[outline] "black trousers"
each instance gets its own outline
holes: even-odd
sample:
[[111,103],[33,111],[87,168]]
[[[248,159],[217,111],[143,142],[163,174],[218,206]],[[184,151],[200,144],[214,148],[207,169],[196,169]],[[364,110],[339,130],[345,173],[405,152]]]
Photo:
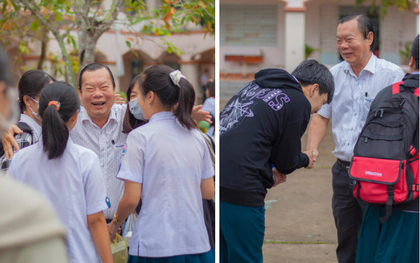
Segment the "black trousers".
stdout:
[[360,228],[365,210],[366,210],[367,203],[362,201],[359,202],[353,195],[353,180],[349,177],[346,169],[340,166],[337,161],[332,168],[332,185],[333,189],[332,208],[337,231],[338,245],[336,250],[337,258],[339,263],[354,263],[356,258],[357,245]]

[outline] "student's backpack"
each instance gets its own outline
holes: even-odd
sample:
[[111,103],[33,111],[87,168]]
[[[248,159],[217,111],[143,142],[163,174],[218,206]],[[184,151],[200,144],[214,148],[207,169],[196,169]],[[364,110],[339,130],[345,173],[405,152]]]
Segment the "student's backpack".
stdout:
[[[23,132],[22,135],[24,135],[23,133],[31,134],[32,138],[31,144],[33,144],[34,137],[33,136],[33,131],[28,124],[27,124],[23,122],[19,122],[18,124],[17,122],[18,129],[19,127],[22,131]],[[5,154],[1,140],[0,142],[0,156],[2,156]],[[30,145],[21,145],[21,148],[23,148]]]
[[356,143],[348,175],[357,182],[352,192],[354,197],[375,205],[381,204],[386,206],[386,216],[380,219],[381,223],[385,222],[392,213],[392,205],[410,202],[419,196],[419,162],[418,143],[413,143],[418,132],[419,106],[419,87],[413,92],[405,91],[401,85],[403,81],[392,85],[392,96],[383,102],[374,110],[370,112]]

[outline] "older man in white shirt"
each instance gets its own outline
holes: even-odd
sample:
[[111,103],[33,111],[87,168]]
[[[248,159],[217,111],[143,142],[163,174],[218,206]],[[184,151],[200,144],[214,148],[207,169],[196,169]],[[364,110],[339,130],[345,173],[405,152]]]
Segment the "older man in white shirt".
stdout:
[[372,100],[382,89],[403,78],[404,73],[401,68],[387,61],[378,58],[372,53],[374,37],[373,27],[370,21],[366,16],[358,14],[352,14],[340,19],[337,30],[337,48],[345,61],[336,65],[330,70],[334,78],[335,84],[334,98],[330,104],[324,106],[318,113],[314,115],[308,129],[308,135],[307,150],[312,150],[316,159],[318,155],[318,147],[325,135],[329,121],[332,120],[332,128],[335,145],[333,154],[338,158],[332,169],[333,177],[333,192],[332,207],[338,236],[337,258],[340,263],[346,263],[355,262],[358,237],[360,227],[366,205],[365,203],[359,203],[352,193],[353,182],[348,176],[347,171],[356,141],[366,120]]

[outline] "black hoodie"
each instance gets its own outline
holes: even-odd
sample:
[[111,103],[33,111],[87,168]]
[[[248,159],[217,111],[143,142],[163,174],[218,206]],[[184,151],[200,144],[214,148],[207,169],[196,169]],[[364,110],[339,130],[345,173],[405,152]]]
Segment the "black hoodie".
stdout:
[[248,206],[263,206],[267,188],[271,188],[274,184],[272,169],[273,164],[280,173],[288,174],[299,168],[309,165],[309,157],[301,152],[301,137],[304,133],[310,118],[311,106],[304,94],[300,85],[294,77],[282,69],[264,69],[255,74],[255,80],[244,86],[238,93],[234,95],[222,111],[220,115],[220,173],[221,201]]

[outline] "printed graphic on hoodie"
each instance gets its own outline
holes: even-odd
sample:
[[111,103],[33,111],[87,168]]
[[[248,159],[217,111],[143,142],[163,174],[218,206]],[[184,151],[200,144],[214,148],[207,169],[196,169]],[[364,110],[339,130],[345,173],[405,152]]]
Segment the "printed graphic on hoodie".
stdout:
[[284,104],[290,102],[290,98],[279,89],[273,89],[263,88],[259,86],[253,82],[250,82],[239,91],[231,100],[226,106],[221,113],[220,118],[220,135],[239,126],[242,121],[247,117],[254,117],[253,108],[257,103],[256,99],[261,100],[266,103],[275,111],[281,110]]

